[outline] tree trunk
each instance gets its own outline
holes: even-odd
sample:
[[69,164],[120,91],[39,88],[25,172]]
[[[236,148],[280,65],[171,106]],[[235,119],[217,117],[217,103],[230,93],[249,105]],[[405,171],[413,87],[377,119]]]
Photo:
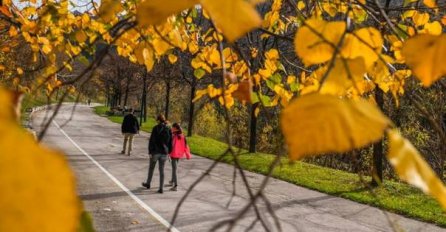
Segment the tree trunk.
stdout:
[[169,80],[167,81],[166,82],[166,97],[165,102],[166,100],[165,111],[165,115],[166,121],[169,117],[168,118],[169,114],[169,105],[170,93],[171,87],[170,80]]
[[144,92],[145,92],[144,95],[144,100],[143,98],[144,102],[144,113],[143,111],[144,116],[143,117],[145,123],[147,120],[147,87],[146,85]]
[[[371,185],[373,186],[377,186],[381,183],[383,182],[383,145],[382,140],[380,140],[373,145],[373,163],[372,176],[372,180]],[[375,97],[377,104],[382,111],[384,111],[384,94],[382,90],[378,88],[377,88],[375,92]]]
[[195,98],[196,82],[194,78],[192,85],[191,86],[190,98],[189,105],[189,111],[188,126],[188,130],[187,135],[188,137],[192,136],[193,132],[194,113],[195,102],[194,104],[193,99]]
[[257,118],[255,114],[256,109],[259,107],[259,102],[255,103],[251,106],[250,119],[250,132],[249,149],[249,153],[255,153],[256,151],[256,147],[257,129]]
[[145,117],[146,115],[146,94],[147,96],[146,89],[147,89],[146,82],[146,75],[144,75],[143,82],[143,88],[141,100],[140,118],[140,124],[142,127],[143,120],[145,123],[146,119]]
[[129,91],[130,81],[131,78],[129,77],[127,77],[126,89],[125,90],[124,101],[123,106],[127,106],[128,98]]

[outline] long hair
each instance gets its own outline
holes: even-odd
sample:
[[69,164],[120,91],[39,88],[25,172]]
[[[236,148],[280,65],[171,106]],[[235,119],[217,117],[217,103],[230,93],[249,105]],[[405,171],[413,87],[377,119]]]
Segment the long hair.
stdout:
[[175,135],[179,136],[177,137],[180,138],[182,133],[183,132],[181,127],[179,123],[175,123],[171,126],[177,130],[175,133]]

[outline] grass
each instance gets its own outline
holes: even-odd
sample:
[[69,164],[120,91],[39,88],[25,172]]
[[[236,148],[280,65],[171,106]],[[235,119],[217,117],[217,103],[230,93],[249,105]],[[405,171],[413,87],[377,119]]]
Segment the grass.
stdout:
[[[29,120],[30,113],[26,112],[26,109],[35,107],[42,106],[49,104],[57,103],[57,101],[53,99],[49,102],[48,101],[47,97],[43,95],[36,95],[38,96],[33,95],[25,94],[25,96],[23,100],[22,99],[21,112],[21,119],[22,125],[26,125]],[[75,102],[76,98],[76,96],[70,94],[65,98],[64,102]]]
[[[104,106],[96,106],[98,107],[94,107],[95,113],[101,116],[105,116],[106,117],[113,122],[118,123],[122,123],[123,117],[118,115],[108,116],[107,117],[106,113],[109,109],[108,107]],[[143,123],[140,129],[142,130],[150,133],[152,129],[156,124],[156,120],[153,118],[147,118],[147,121]]]
[[[373,196],[368,190],[363,188],[359,180],[358,175],[343,171],[323,167],[302,162],[298,162],[290,163],[287,158],[282,158],[280,166],[276,167],[272,176],[279,179],[301,186],[336,196],[363,203],[420,220],[437,224],[446,228],[446,215],[440,206],[435,200],[418,190],[406,184],[394,181],[386,180],[383,185],[375,189],[376,197]],[[195,135],[187,139],[192,153],[204,157],[216,160],[227,148],[227,144],[210,138]],[[269,166],[273,160],[275,156],[270,154],[259,153],[251,154],[243,154],[239,156],[240,163],[243,169],[266,175]],[[144,124],[143,130],[150,132],[155,123],[153,119]],[[122,116],[110,116],[109,119],[114,122],[118,123],[122,122]],[[96,113],[102,115],[106,112],[106,107],[96,107]],[[223,160],[223,162],[232,164],[233,160],[231,156],[226,156]],[[364,177],[368,182],[371,177]]]

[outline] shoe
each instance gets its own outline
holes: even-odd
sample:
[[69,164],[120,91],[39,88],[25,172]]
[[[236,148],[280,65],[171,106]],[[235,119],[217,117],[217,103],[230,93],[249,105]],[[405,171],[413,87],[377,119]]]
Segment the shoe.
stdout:
[[125,154],[125,151],[121,151],[121,154]]
[[175,186],[171,188],[170,191],[177,191],[177,186]]
[[161,189],[160,188],[157,192],[161,194],[163,193],[163,190]]
[[126,155],[130,156],[131,153],[130,152]]
[[150,184],[144,183],[146,182],[142,182],[142,186],[148,188],[146,189],[150,189]]

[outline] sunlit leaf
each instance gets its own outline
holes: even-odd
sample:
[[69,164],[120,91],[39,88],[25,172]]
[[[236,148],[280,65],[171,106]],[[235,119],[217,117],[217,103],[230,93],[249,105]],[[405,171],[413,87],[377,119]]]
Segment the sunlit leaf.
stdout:
[[367,68],[370,68],[374,62],[378,60],[378,54],[380,54],[380,50],[382,49],[383,41],[381,34],[377,29],[369,27],[365,28],[362,28],[353,32],[352,34],[347,34],[342,48],[341,53],[343,57],[353,59],[358,57],[362,57],[364,61]]
[[151,71],[153,68],[155,61],[154,55],[152,49],[146,48],[144,48],[143,51],[144,63],[148,71]]
[[162,55],[168,51],[171,47],[169,44],[162,39],[154,39],[152,42],[155,52],[158,55]]
[[224,35],[230,42],[234,41],[252,29],[261,25],[261,19],[254,6],[244,0],[201,0],[203,7],[208,11],[215,23],[217,27],[219,27]]
[[42,147],[35,141],[33,137],[20,128],[17,123],[11,121],[11,111],[8,106],[14,105],[11,101],[11,96],[5,89],[0,89],[0,101],[1,105],[0,112],[0,154],[0,186],[2,190],[0,194],[0,231],[55,231],[75,231],[78,226],[80,215],[80,205],[75,188],[74,177],[69,168],[67,163],[61,154]]
[[13,16],[9,10],[7,6],[1,6],[0,8],[0,12],[4,14],[4,15],[8,17],[12,17]]
[[423,0],[423,3],[427,6],[431,8],[433,8],[437,6],[436,1],[434,0]]
[[84,43],[87,39],[88,38],[84,31],[77,31],[75,35],[76,40],[80,43]]
[[307,26],[300,28],[297,32],[294,43],[296,51],[299,57],[301,57],[305,65],[309,65],[322,63],[327,61],[331,59],[334,53],[335,49],[339,42],[345,30],[346,26],[345,22],[328,22],[323,20],[317,19],[310,19],[305,21]]
[[309,94],[300,97],[293,101],[283,111],[281,117],[281,127],[288,145],[290,159],[296,160],[306,156],[333,153],[342,153],[354,149],[363,147],[382,138],[385,129],[389,126],[390,122],[376,106],[364,100],[355,101],[349,100],[342,100],[336,97],[329,95]]
[[199,0],[146,0],[138,5],[137,14],[137,20],[139,24],[146,26],[159,24],[165,21],[167,17],[180,12],[189,8],[199,3]]
[[177,61],[178,57],[173,54],[169,54],[168,57],[170,63],[173,64]]
[[396,172],[401,179],[419,188],[424,192],[431,195],[436,198],[446,210],[446,188],[442,182],[431,168],[419,153],[415,147],[396,130],[388,131],[390,148],[387,156],[391,164],[395,169]]
[[355,59],[350,59],[344,60],[340,58],[336,59],[334,66],[328,75],[326,80],[323,84],[321,89],[321,93],[324,93],[336,95],[344,95],[348,89],[352,87],[356,87],[356,84],[364,79],[363,77],[366,72],[366,68],[365,63],[362,57],[359,57]]
[[16,28],[17,27],[11,26],[9,30],[9,36],[14,37],[18,34],[18,32]]
[[[412,70],[415,76],[422,82],[424,86],[429,86],[446,74],[446,66],[443,64],[446,59],[446,35],[435,36],[433,35],[422,34],[409,39],[404,44],[402,50],[402,54],[405,59],[406,63]],[[423,55],[420,55],[421,51]]]
[[105,21],[107,22],[110,21],[116,17],[116,14],[122,11],[122,6],[120,2],[121,1],[111,0],[101,0],[101,4],[99,10],[99,17],[100,17]]
[[435,22],[425,24],[424,27],[424,29],[419,33],[424,33],[434,35],[438,35],[442,34],[442,25],[437,21],[433,21]]

